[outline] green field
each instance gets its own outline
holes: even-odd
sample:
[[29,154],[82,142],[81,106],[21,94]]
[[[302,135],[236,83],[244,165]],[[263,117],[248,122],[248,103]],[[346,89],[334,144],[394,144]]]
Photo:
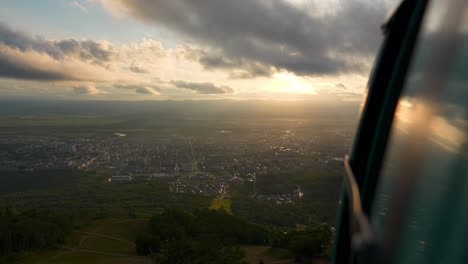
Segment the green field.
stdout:
[[[57,264],[61,263],[74,264],[143,264],[152,263],[148,257],[140,256],[136,254],[134,241],[137,234],[147,223],[148,219],[113,219],[98,220],[87,226],[74,231],[68,238],[65,244],[61,245],[54,249],[50,249],[37,252],[31,252],[20,255],[14,263],[23,264]],[[240,247],[245,254],[244,260],[250,264],[258,264],[261,258],[265,263],[286,264],[290,264],[294,263],[291,253],[289,250],[259,245],[241,245]],[[319,263],[328,264],[328,260],[315,259],[313,263]]]
[[27,259],[17,263],[34,264],[49,264],[47,263],[56,264],[64,263],[77,264],[142,264],[150,263],[146,257],[134,256],[121,256],[116,254],[112,254],[95,252],[87,252],[78,250],[72,251],[60,251],[56,251],[54,256],[45,258],[42,254],[32,255]]
[[149,263],[148,258],[140,256],[136,254],[134,241],[137,233],[146,223],[148,219],[106,219],[94,221],[91,225],[74,231],[69,237],[64,245],[62,245],[57,248],[35,253],[31,253],[25,254],[19,257],[16,263],[33,264],[51,263],[96,264],[108,264],[121,263],[138,264]]
[[290,264],[294,263],[294,262],[291,256],[286,254],[281,255],[277,254],[275,250],[268,246],[261,246],[254,245],[250,246],[242,246],[241,248],[245,253],[245,260],[250,264],[258,264],[261,258],[265,264],[273,263],[280,264]]
[[[292,256],[290,251],[284,249],[276,248],[272,248],[267,246],[248,245],[250,246],[241,246],[241,248],[245,253],[245,260],[250,264],[258,264],[261,258],[265,264],[291,264],[295,263]],[[318,264],[330,264],[330,260],[322,258],[313,258],[311,263]]]
[[218,209],[223,209],[227,212],[231,214],[232,214],[232,209],[231,207],[232,203],[230,199],[222,198],[216,198],[214,199],[213,199],[209,207],[209,209],[217,210]]

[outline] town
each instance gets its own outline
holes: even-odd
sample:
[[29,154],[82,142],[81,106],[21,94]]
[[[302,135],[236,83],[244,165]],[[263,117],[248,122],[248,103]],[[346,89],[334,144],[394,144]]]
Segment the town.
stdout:
[[[0,144],[9,148],[0,149],[0,167],[5,171],[31,171],[47,169],[71,169],[97,171],[109,174],[109,184],[128,183],[135,181],[167,180],[171,193],[190,193],[220,197],[228,197],[230,186],[237,183],[250,182],[252,186],[250,195],[260,200],[270,201],[278,204],[291,203],[303,196],[300,186],[283,193],[258,193],[255,186],[257,177],[276,174],[286,171],[299,171],[306,168],[312,163],[326,167],[329,162],[340,160],[349,145],[341,142],[350,142],[351,135],[338,129],[322,132],[322,135],[310,134],[290,129],[270,129],[266,130],[252,129],[240,131],[217,130],[197,136],[191,136],[172,134],[134,135],[122,132],[113,132],[108,135],[100,134],[90,137],[67,137],[8,135],[0,139]],[[340,139],[337,145],[336,137]]]

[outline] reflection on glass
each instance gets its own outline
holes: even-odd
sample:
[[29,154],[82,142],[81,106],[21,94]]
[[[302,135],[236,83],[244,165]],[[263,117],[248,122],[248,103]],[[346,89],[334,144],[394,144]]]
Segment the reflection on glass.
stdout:
[[[467,104],[468,100],[467,78],[468,38],[466,31],[467,5],[460,0],[459,11],[447,10],[449,3],[444,1],[433,1],[430,5],[416,49],[412,65],[396,112],[388,149],[386,154],[372,214],[372,223],[379,237],[383,249],[386,250],[388,245],[396,245],[395,263],[459,263],[467,257],[464,247],[468,242],[467,232],[468,208],[464,203],[468,198],[468,113]],[[450,13],[452,17],[440,20],[441,14]],[[398,236],[387,235],[388,229]]]

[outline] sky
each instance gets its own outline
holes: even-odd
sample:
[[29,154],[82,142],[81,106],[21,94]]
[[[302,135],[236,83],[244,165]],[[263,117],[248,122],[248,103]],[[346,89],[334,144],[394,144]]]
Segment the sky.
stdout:
[[383,37],[379,28],[396,4],[394,0],[196,0],[3,0],[0,4],[0,98],[20,98],[86,100],[182,100],[215,99],[278,99],[282,100],[317,99],[359,100],[362,96],[376,54]]

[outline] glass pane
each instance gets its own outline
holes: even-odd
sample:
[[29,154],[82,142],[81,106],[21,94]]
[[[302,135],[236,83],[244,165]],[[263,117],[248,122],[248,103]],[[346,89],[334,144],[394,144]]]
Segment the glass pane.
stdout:
[[[462,1],[433,1],[429,6],[418,42],[410,72],[395,115],[395,119],[372,214],[372,223],[380,239],[388,239],[387,232],[399,232],[396,263],[462,263],[468,256],[464,247],[468,241],[467,233],[468,209],[462,202],[468,200],[468,160],[467,139],[468,113],[467,108],[468,96],[467,83],[468,69],[466,65],[468,57],[467,16],[467,4]],[[395,214],[406,219],[400,227],[394,220]]]

